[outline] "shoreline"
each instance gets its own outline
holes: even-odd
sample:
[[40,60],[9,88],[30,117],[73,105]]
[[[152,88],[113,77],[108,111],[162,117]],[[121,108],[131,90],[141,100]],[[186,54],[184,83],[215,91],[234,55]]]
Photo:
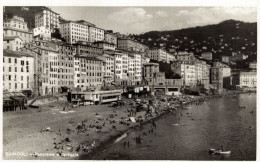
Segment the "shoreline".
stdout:
[[[203,97],[186,103],[175,107],[177,108],[176,110],[168,111],[163,111],[162,109],[162,113],[158,114],[158,116],[151,118],[146,121],[142,123],[142,125],[146,125],[151,123],[152,121],[156,121],[160,119],[164,116],[174,111],[178,111],[179,110],[185,106],[192,103],[195,103],[202,100],[202,98],[206,99],[217,98],[222,97],[226,95],[235,95],[249,93],[256,93],[256,90],[255,92],[249,91],[228,91],[227,93],[219,95],[200,96],[198,97]],[[116,135],[112,136],[110,136],[110,138],[106,140],[101,142],[99,146],[98,146],[90,152],[86,154],[82,154],[76,159],[79,160],[92,160],[91,157],[104,149],[108,145],[113,144],[115,140],[124,135],[125,133],[128,134],[136,130],[139,126],[140,125],[136,125],[131,127],[121,132]]]
[[[131,127],[121,132],[116,135],[112,136],[108,139],[100,143],[100,145],[98,146],[90,152],[86,154],[80,154],[78,160],[82,160],[91,159],[91,157],[97,153],[102,150],[108,145],[114,143],[115,140],[120,137],[126,133],[128,134],[136,130],[139,126],[140,125],[136,125]],[[146,121],[142,123],[142,125],[146,125],[151,123],[152,121],[156,121],[160,119],[166,115],[174,111],[178,111],[179,110],[185,106],[192,103],[195,103],[202,100],[202,98],[198,98],[198,99],[193,100],[184,104],[176,106],[177,109],[176,110],[166,111],[161,110],[162,112],[153,118],[151,118]],[[215,96],[207,96],[209,97],[202,96],[205,98],[210,98],[219,97],[219,95]]]

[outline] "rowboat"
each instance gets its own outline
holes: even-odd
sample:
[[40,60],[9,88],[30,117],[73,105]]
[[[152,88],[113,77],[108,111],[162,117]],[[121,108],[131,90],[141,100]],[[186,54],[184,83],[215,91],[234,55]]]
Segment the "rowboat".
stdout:
[[231,154],[231,151],[225,151],[213,149],[209,149],[209,153],[214,154],[227,155]]

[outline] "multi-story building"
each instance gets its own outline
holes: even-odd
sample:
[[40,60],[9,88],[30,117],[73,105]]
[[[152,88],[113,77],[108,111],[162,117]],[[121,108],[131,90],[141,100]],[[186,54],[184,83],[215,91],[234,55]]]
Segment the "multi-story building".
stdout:
[[110,51],[104,51],[104,55],[103,56],[99,56],[98,59],[103,60],[104,64],[103,69],[103,76],[105,83],[105,85],[111,85],[112,81],[113,83],[114,77],[114,57],[115,56],[111,55]]
[[67,43],[72,44],[73,44],[79,41],[90,41],[89,36],[89,28],[90,26],[94,26],[94,24],[89,23],[85,21],[81,20],[82,21],[68,21],[60,24],[60,30],[61,36],[65,39]]
[[71,90],[74,86],[73,87],[74,81],[74,56],[76,53],[75,47],[71,45],[62,43],[59,43],[58,46],[59,51],[58,58],[58,81],[59,89],[61,92],[68,91],[69,88]]
[[3,23],[5,28],[6,27],[9,27],[21,30],[28,31],[27,21],[26,23],[24,20],[24,18],[20,17],[19,17],[15,15],[16,16],[12,16],[14,17],[10,19],[6,19]]
[[35,27],[37,28],[42,26],[46,28],[47,29],[51,30],[51,32],[53,32],[55,28],[59,28],[59,14],[46,7],[44,7],[36,13],[35,14]]
[[[122,51],[122,80],[123,80],[127,81],[125,82],[127,85],[128,75],[128,53],[124,51]],[[124,83],[123,85],[125,85]]]
[[201,54],[201,58],[202,57],[207,60],[212,60],[212,53],[210,52],[204,52]]
[[211,66],[205,63],[207,62],[203,61],[201,62],[202,64],[202,86],[203,84],[204,88],[209,89],[210,79],[210,68]]
[[16,16],[15,16],[11,19],[4,20],[4,24],[3,31],[4,29],[3,33],[4,37],[13,36],[18,36],[23,40],[23,44],[31,42],[32,38],[32,32],[29,31],[26,23],[23,18]]
[[220,65],[222,66],[223,72],[223,78],[228,77],[232,76],[231,75],[231,68],[227,65],[225,64]]
[[178,52],[177,56],[177,60],[180,61],[193,61],[195,58],[193,53],[183,52]]
[[89,29],[89,40],[90,42],[103,41],[105,38],[105,30],[97,27],[95,26],[90,26]]
[[138,85],[141,84],[142,76],[142,67],[141,63],[142,59],[141,58],[141,54],[139,53],[135,53],[133,54],[134,56],[134,75],[135,73],[134,77],[135,75],[134,80],[134,85]]
[[257,79],[256,72],[240,72],[239,75],[239,85],[238,85],[240,88],[247,87],[255,88],[257,85]]
[[33,91],[34,87],[34,59],[32,55],[30,53],[18,51],[3,50],[3,91],[12,92],[18,92],[24,90],[29,90]]
[[223,70],[221,64],[218,62],[214,62],[213,65],[210,70],[210,83],[216,87],[216,91],[217,89],[219,93],[222,93],[223,91]]
[[37,59],[37,62],[41,62],[40,66],[36,65],[38,73],[37,75],[36,73],[36,79],[38,83],[38,91],[39,95],[41,95],[54,94],[59,92],[58,75],[58,60],[59,50],[56,45],[52,45],[49,41],[39,40],[34,40],[30,45],[31,49],[40,53],[40,59],[41,60]]
[[84,90],[85,90],[91,87],[95,87],[96,88],[102,86],[103,82],[103,73],[102,71],[103,61],[94,56],[90,56],[80,55],[76,54],[74,58],[75,60],[75,66],[74,81],[75,81],[74,85],[75,87],[79,87]]
[[115,51],[114,55],[114,59],[115,63],[114,64],[114,71],[115,69],[114,80],[117,85],[119,85],[117,84],[121,85],[122,73],[123,73],[122,70],[122,65],[123,67],[122,60],[122,56],[123,56],[122,52],[118,51]]
[[195,73],[197,84],[198,85],[202,85],[203,77],[203,63],[201,62],[205,62],[200,60],[195,60],[194,64],[195,66]]
[[3,49],[8,49],[14,51],[18,51],[22,46],[23,48],[23,40],[18,36],[7,36],[3,38]]
[[143,64],[143,74],[144,78],[148,84],[149,85],[157,85],[156,75],[159,73],[159,64],[157,63],[145,63],[147,64]]
[[165,50],[158,48],[152,48],[154,49],[150,49],[149,52],[150,59],[153,60],[161,61],[166,62],[167,60],[167,52]]
[[117,47],[117,36],[111,31],[112,32],[106,31],[105,32],[105,41],[110,42],[108,43],[112,43],[116,46],[114,47]]
[[181,77],[182,81],[182,85],[185,86],[196,86],[197,84],[196,68],[194,67],[196,67],[194,63],[188,62],[183,61],[183,62],[178,61],[174,61],[171,65],[171,67],[172,71],[176,74],[179,74]]
[[39,26],[41,27],[34,28],[33,31],[33,35],[34,37],[39,36],[46,39],[50,39],[51,37],[51,33],[50,29],[47,28],[43,26]]
[[134,84],[135,76],[135,58],[133,54],[129,54],[128,57],[128,75],[129,85],[134,85],[135,83]]

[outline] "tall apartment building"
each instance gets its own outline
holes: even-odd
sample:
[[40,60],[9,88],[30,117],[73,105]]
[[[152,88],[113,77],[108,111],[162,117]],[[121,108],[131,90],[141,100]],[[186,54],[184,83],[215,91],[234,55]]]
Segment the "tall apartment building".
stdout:
[[98,87],[102,86],[103,82],[103,74],[102,69],[103,65],[103,61],[94,56],[93,57],[89,56],[80,55],[76,54],[74,57],[74,65],[75,69],[74,78],[74,87],[79,87],[84,90],[85,90],[91,87]]
[[67,43],[72,44],[73,44],[79,41],[90,41],[89,36],[89,27],[94,24],[92,24],[85,21],[66,21],[68,22],[61,23],[60,26],[60,30],[61,36],[65,39]]
[[134,80],[134,85],[138,85],[141,84],[142,78],[142,66],[141,62],[142,62],[141,54],[140,53],[136,53],[136,52],[132,55],[134,55],[134,75],[135,73],[134,77],[135,75]]
[[149,52],[150,59],[159,61],[163,61],[166,62],[167,60],[167,51],[159,48],[152,48],[154,49],[150,49]]
[[133,54],[129,54],[128,57],[128,73],[129,85],[135,85],[134,81],[135,79],[135,58]]
[[35,27],[37,28],[42,26],[46,28],[47,29],[51,30],[51,32],[53,32],[55,28],[59,28],[59,14],[46,7],[43,8],[36,13],[35,14]]
[[222,93],[223,91],[223,70],[221,64],[218,62],[214,62],[212,68],[211,66],[210,75],[210,83],[216,86],[217,89],[219,93]]
[[114,57],[110,52],[112,51],[104,51],[104,55],[103,56],[99,56],[98,59],[100,59],[104,62],[103,71],[103,76],[105,83],[105,85],[111,85],[111,84],[114,80]]
[[90,42],[103,41],[105,38],[105,30],[97,27],[95,26],[90,26],[89,29],[89,40]]
[[20,92],[23,90],[29,90],[33,91],[34,87],[34,59],[33,57],[30,53],[18,51],[3,50],[3,91],[12,92]]
[[185,86],[196,86],[197,84],[197,80],[196,69],[197,71],[195,64],[191,62],[185,62],[175,61],[171,64],[171,68],[173,72],[180,75],[182,80],[182,85]]
[[32,38],[33,38],[32,34],[33,33],[28,30],[27,24],[24,20],[23,18],[16,16],[12,17],[14,18],[4,20],[3,33],[4,37],[13,36],[18,36],[23,40],[23,44],[31,42]]
[[29,49],[30,48],[38,53],[40,53],[40,59],[36,59],[40,62],[40,65],[36,65],[38,73],[36,76],[38,84],[39,88],[38,86],[39,95],[43,95],[52,94],[58,93],[60,87],[58,83],[59,78],[58,77],[58,68],[59,70],[58,59],[59,51],[56,45],[53,46],[49,41],[38,40],[34,40],[32,44],[31,42]]
[[210,79],[210,68],[211,66],[207,64],[206,63],[205,61],[201,61],[202,65],[202,85],[204,85],[204,88],[209,89]]
[[58,58],[58,79],[59,77],[58,82],[60,89],[60,91],[65,92],[69,89],[71,90],[74,86],[73,87],[74,81],[74,56],[76,53],[75,47],[71,45],[62,43],[59,43],[58,46],[59,51]]

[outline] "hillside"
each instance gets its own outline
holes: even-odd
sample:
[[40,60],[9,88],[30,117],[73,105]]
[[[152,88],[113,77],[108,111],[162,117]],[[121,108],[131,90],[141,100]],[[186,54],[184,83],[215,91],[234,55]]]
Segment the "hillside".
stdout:
[[177,51],[185,51],[183,50],[194,52],[195,55],[199,55],[203,52],[209,51],[213,53],[213,59],[220,59],[220,56],[225,55],[231,56],[232,52],[241,53],[249,55],[249,60],[256,60],[257,42],[257,23],[247,23],[239,21],[232,20],[228,20],[217,24],[184,29],[169,31],[153,31],[147,32],[143,34],[137,35],[129,35],[134,39],[143,43],[151,47],[162,47],[168,49],[173,48]]

